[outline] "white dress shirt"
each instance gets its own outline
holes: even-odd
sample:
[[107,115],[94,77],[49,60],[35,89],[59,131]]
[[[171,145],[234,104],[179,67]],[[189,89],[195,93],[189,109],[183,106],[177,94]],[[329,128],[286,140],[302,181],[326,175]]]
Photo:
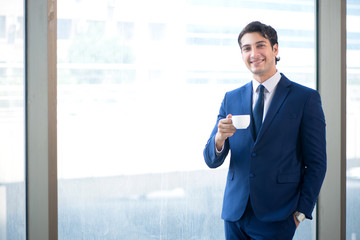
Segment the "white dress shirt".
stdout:
[[[277,71],[274,75],[262,83],[264,87],[264,103],[263,122],[264,120],[267,112],[275,92],[277,85],[281,78],[281,74]],[[253,90],[252,109],[254,109],[259,93],[259,88],[260,83],[255,80],[252,80],[253,88]]]

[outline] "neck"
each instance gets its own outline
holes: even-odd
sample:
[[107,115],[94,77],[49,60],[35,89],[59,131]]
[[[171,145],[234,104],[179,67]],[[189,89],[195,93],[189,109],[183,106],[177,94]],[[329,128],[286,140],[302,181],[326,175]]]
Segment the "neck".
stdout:
[[253,78],[258,82],[261,84],[263,83],[270,78],[277,72],[276,67],[273,67],[275,68],[270,71],[266,73],[261,75],[257,74],[253,74]]

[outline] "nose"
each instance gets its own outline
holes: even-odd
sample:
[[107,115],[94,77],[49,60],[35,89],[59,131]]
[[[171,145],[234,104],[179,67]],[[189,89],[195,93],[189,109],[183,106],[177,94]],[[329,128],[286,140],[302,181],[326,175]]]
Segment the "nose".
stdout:
[[258,54],[258,52],[256,48],[255,47],[251,49],[250,57],[251,56],[253,58],[257,56]]

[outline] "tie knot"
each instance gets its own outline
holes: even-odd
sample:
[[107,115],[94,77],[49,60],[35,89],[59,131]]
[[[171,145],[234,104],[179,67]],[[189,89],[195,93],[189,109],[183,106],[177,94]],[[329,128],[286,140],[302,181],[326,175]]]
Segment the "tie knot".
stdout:
[[265,88],[261,83],[259,86],[259,92],[261,95],[264,91],[264,87]]

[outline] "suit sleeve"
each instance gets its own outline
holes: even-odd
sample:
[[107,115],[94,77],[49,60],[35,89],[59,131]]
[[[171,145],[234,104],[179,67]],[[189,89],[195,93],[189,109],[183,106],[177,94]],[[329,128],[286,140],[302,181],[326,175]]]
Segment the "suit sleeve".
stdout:
[[300,197],[298,205],[298,211],[304,213],[307,218],[312,219],[311,215],[321,188],[325,176],[327,164],[326,149],[326,137],[325,130],[326,126],[324,114],[322,109],[320,96],[318,92],[314,91],[308,98],[304,109],[304,113],[302,121],[300,133],[301,149],[304,166],[303,183],[301,187]]
[[229,141],[228,138],[225,142],[224,148],[221,154],[219,155],[216,154],[215,145],[215,137],[217,132],[217,128],[218,124],[221,119],[226,118],[226,113],[225,109],[226,101],[226,94],[221,105],[218,116],[217,121],[210,136],[210,137],[207,142],[204,150],[203,153],[206,164],[211,168],[216,168],[222,165],[229,151]]

